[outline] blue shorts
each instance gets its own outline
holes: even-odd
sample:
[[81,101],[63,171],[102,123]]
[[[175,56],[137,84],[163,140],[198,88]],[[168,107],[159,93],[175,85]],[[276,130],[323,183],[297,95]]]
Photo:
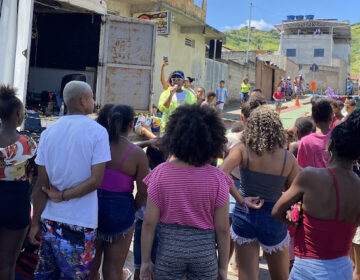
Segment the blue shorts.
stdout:
[[284,100],[276,100],[275,103],[275,105],[282,105],[284,102]]
[[[231,218],[232,216],[232,215],[235,209],[236,201],[234,197],[230,194],[229,195],[229,213]],[[237,189],[238,191],[239,189],[241,185],[241,184],[240,180],[236,180],[234,179],[233,181],[235,186]]]
[[251,242],[258,242],[265,253],[271,253],[277,250],[283,250],[285,246],[289,246],[290,240],[286,225],[275,220],[271,216],[272,209],[275,203],[269,202],[265,202],[261,209],[257,210],[253,209],[246,210],[240,204],[236,204],[232,219],[231,236],[239,245]]
[[151,130],[153,133],[156,133],[160,132],[160,128],[162,127],[158,126],[156,127],[152,127]]
[[[139,219],[137,219],[135,224],[134,239],[133,247],[134,263],[134,268],[136,269],[140,269],[141,265],[141,232],[142,228],[143,220]],[[154,264],[155,264],[156,256],[158,245],[158,227],[157,225],[154,235],[154,239],[152,248],[151,253],[151,259]]]
[[98,189],[98,202],[99,206],[98,219],[98,237],[104,241],[111,242],[113,238],[126,233],[133,226],[135,218],[135,203],[134,198],[131,192],[112,192],[102,189]]
[[246,93],[242,92],[240,97],[241,99],[242,100],[246,102],[247,100],[248,102],[249,97],[249,93],[248,92]]
[[305,279],[310,280],[353,280],[353,272],[352,263],[349,256],[345,256],[334,259],[325,260],[315,259],[306,259],[295,257],[295,261],[289,277],[290,280],[301,280]]

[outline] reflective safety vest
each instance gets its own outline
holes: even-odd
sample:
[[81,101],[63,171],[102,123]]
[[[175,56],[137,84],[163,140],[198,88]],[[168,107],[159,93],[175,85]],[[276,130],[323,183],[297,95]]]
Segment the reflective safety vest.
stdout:
[[[166,89],[168,90],[163,91],[161,95],[160,96],[158,106],[159,110],[163,113],[162,119],[161,132],[165,132],[166,125],[169,117],[176,109],[178,105],[176,98],[173,97],[168,108],[164,106],[164,104],[170,95],[170,88]],[[182,90],[187,92],[186,93],[184,104],[186,104],[191,105],[196,103],[196,98],[194,94],[190,91],[187,89],[183,87]]]

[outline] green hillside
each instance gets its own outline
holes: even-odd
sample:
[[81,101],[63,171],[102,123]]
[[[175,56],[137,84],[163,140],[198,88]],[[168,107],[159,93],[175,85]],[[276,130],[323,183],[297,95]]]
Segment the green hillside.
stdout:
[[[277,51],[279,46],[280,40],[280,36],[278,32],[274,30],[264,31],[254,29],[251,31],[250,50],[262,50]],[[226,37],[226,46],[231,48],[237,50],[245,51],[247,42],[247,28],[245,27],[238,30],[225,31]],[[358,73],[360,64],[359,50],[360,46],[360,22],[351,26],[352,30],[352,40],[351,63],[351,72]]]
[[360,52],[360,23],[358,23],[353,25],[352,26],[352,41],[351,60],[351,72],[354,73],[359,73],[360,61],[359,50]]

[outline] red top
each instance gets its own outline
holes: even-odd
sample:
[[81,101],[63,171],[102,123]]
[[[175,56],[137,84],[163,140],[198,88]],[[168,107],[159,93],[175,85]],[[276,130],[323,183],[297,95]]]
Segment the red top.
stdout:
[[284,92],[276,92],[278,91],[274,92],[274,95],[275,99],[279,100],[284,98],[285,95]]
[[339,221],[340,207],[340,202],[337,179],[332,169],[328,168],[329,171],[333,177],[336,194],[336,220],[321,220],[310,216],[304,210],[303,215],[303,220],[297,229],[295,235],[295,256],[302,258],[327,260],[328,259],[333,259],[349,255],[350,250],[353,238],[357,228],[357,224],[343,221]]

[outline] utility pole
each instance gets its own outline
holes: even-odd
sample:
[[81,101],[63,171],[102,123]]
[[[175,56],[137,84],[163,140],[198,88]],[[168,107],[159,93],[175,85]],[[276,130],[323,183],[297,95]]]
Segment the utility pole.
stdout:
[[250,62],[249,61],[249,54],[250,38],[251,25],[252,15],[252,2],[250,2],[250,12],[249,16],[248,33],[247,44],[246,59],[246,63]]
[[280,38],[279,55],[278,64],[281,69],[283,69],[283,41],[284,27],[284,23],[282,20],[282,26],[280,34]]

